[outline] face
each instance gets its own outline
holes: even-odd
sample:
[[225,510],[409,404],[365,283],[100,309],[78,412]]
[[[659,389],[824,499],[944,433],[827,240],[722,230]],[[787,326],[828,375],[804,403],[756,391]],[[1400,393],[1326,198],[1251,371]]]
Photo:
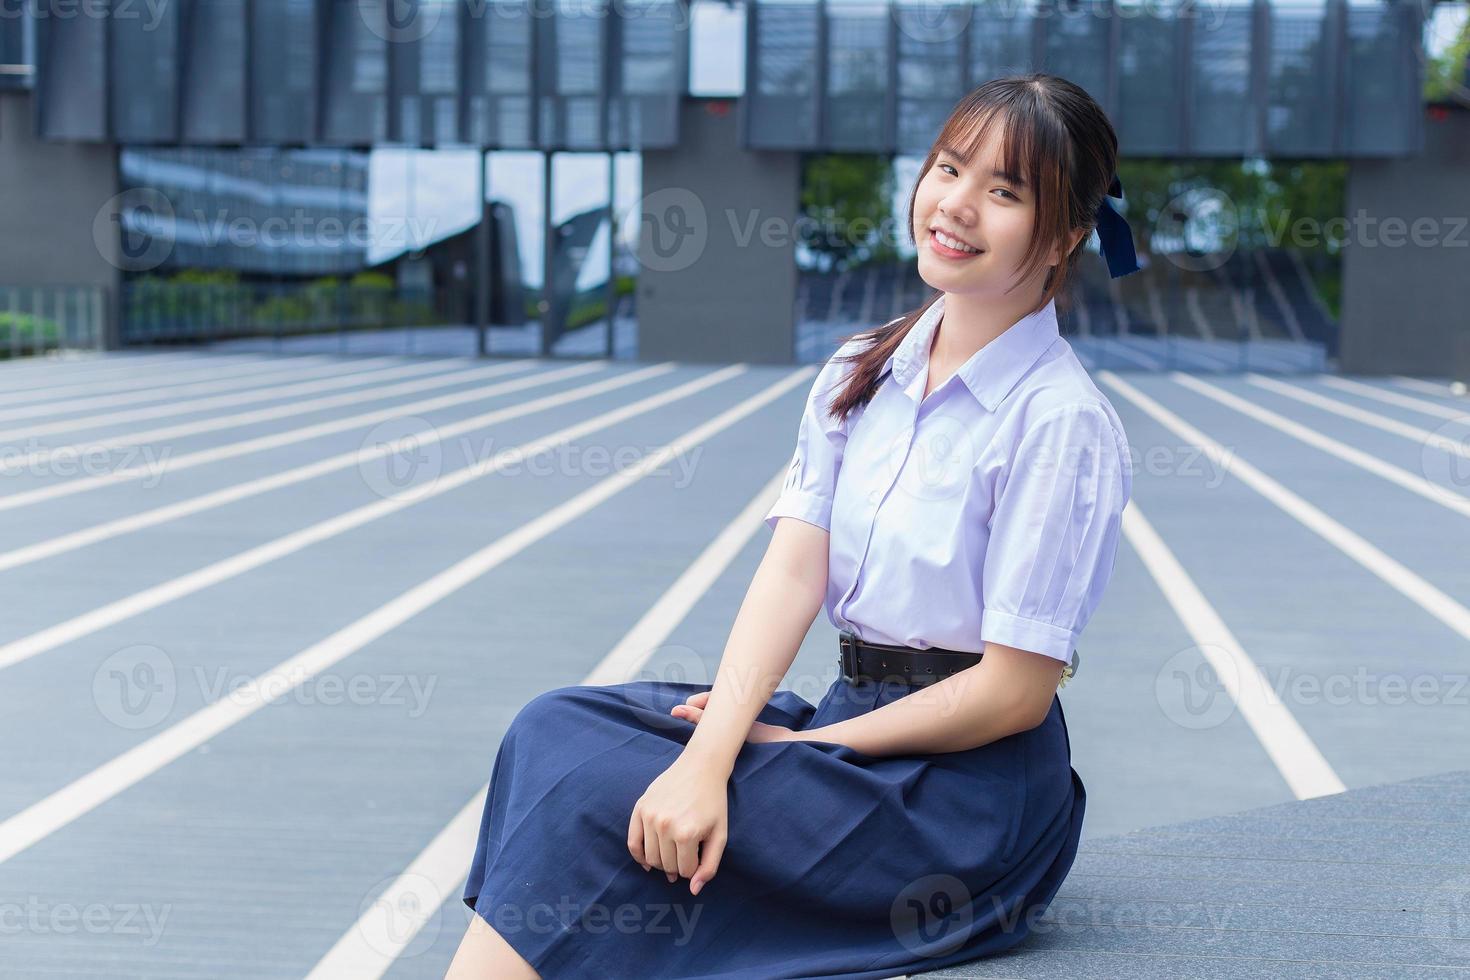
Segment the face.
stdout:
[[[952,150],[942,149],[916,190],[914,205],[914,229],[919,275],[929,286],[947,292],[1000,296],[1014,285],[1033,232],[1037,208],[1034,189],[1024,185],[1025,175],[1002,176],[995,172],[1005,169],[1001,149],[1001,127],[996,125],[968,164]],[[1034,290],[1024,284],[1014,291],[1040,292],[1048,268],[1044,265],[1033,277]],[[1055,247],[1047,261],[1053,265],[1061,259]],[[955,249],[955,238],[964,244]]]

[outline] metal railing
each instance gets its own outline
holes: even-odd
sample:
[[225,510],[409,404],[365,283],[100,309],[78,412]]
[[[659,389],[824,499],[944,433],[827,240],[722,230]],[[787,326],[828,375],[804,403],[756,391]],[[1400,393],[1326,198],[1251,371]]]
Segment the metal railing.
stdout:
[[0,357],[30,356],[60,349],[99,349],[103,346],[108,294],[107,287],[99,284],[56,284],[39,286],[0,286]]
[[251,337],[281,337],[439,325],[454,321],[443,300],[431,289],[303,283],[188,283],[142,280],[122,284],[121,337],[124,345],[176,341],[209,341]]

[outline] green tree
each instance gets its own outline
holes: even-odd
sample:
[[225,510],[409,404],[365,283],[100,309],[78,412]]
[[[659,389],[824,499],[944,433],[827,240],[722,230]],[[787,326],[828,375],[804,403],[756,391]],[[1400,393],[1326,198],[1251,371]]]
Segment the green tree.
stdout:
[[827,270],[850,268],[873,261],[893,260],[897,255],[892,241],[898,237],[890,226],[894,181],[892,161],[885,156],[865,154],[811,155],[806,158],[800,200],[802,217],[799,239],[805,248],[816,254],[822,267]]

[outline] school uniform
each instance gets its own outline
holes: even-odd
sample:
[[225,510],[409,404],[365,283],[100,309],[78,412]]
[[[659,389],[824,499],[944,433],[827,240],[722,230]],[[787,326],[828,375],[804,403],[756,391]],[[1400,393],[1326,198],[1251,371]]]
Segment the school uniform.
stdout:
[[[650,783],[675,760],[696,726],[669,713],[706,684],[641,681],[621,685],[563,687],[534,697],[514,719],[496,756],[475,856],[463,898],[546,978],[763,980],[812,977],[871,980],[930,970],[1002,951],[1024,940],[1072,867],[1087,794],[1071,763],[1069,735],[1058,696],[1041,725],[967,751],[875,757],[833,742],[745,743],[728,784],[729,837],[719,870],[698,895],[633,862],[625,841],[632,807]],[[1117,416],[1059,332],[1054,304],[1023,318],[976,353],[925,398],[930,346],[945,306],[941,295],[888,360],[874,398],[839,423],[824,408],[850,367],[830,358],[810,386],[785,484],[764,520],[797,519],[830,531],[829,579],[823,608],[834,627],[866,642],[979,653],[992,641],[1068,662],[1110,579],[1131,484],[1128,443]],[[777,691],[757,720],[804,731],[861,715],[915,690],[900,680],[853,684],[838,676],[816,706],[791,691]],[[536,929],[524,914],[563,901]]]

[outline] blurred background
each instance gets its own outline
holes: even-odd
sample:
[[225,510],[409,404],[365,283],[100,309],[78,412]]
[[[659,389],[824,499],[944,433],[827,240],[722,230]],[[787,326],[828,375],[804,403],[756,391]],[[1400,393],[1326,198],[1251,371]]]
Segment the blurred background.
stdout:
[[[1113,929],[1088,919],[960,976],[1440,976],[1470,968],[1470,888],[1458,842],[1469,792],[1470,605],[1470,21],[1464,0],[921,0],[517,0],[11,0],[0,7],[0,745],[0,977],[441,977],[472,913],[460,900],[500,736],[526,701],[551,687],[656,678],[711,684],[735,615],[768,541],[760,520],[781,485],[811,378],[843,339],[923,303],[905,209],[930,141],[963,94],[1001,73],[1048,70],[1084,86],[1111,115],[1141,271],[1112,281],[1094,240],[1058,310],[1063,334],[1126,425],[1135,477],[1115,573],[1064,693],[1074,765],[1089,790],[1082,851],[1055,904],[1058,921],[1102,906]],[[835,677],[835,630],[819,615],[783,685],[816,704]],[[1192,904],[1235,920],[1226,928],[1178,913]]]
[[[1421,0],[1296,0],[1178,5],[1129,2],[669,2],[587,5],[411,0],[179,0],[141,9],[80,6],[83,16],[50,16],[45,3],[17,0],[0,20],[0,188],[11,233],[0,244],[0,357],[58,348],[112,349],[229,343],[232,349],[823,361],[839,336],[914,307],[921,292],[902,210],[929,142],[958,95],[996,73],[1035,69],[1059,72],[1087,88],[1111,114],[1123,144],[1124,211],[1134,227],[1144,272],[1113,284],[1090,262],[1069,299],[1065,329],[1096,362],[1128,367],[1262,367],[1470,371],[1449,322],[1465,310],[1453,248],[1398,247],[1411,230],[1373,227],[1383,210],[1436,221],[1413,238],[1453,241],[1452,215],[1464,212],[1466,4]],[[1384,317],[1403,312],[1396,290],[1426,322],[1384,344]],[[736,269],[768,286],[751,296]]]

